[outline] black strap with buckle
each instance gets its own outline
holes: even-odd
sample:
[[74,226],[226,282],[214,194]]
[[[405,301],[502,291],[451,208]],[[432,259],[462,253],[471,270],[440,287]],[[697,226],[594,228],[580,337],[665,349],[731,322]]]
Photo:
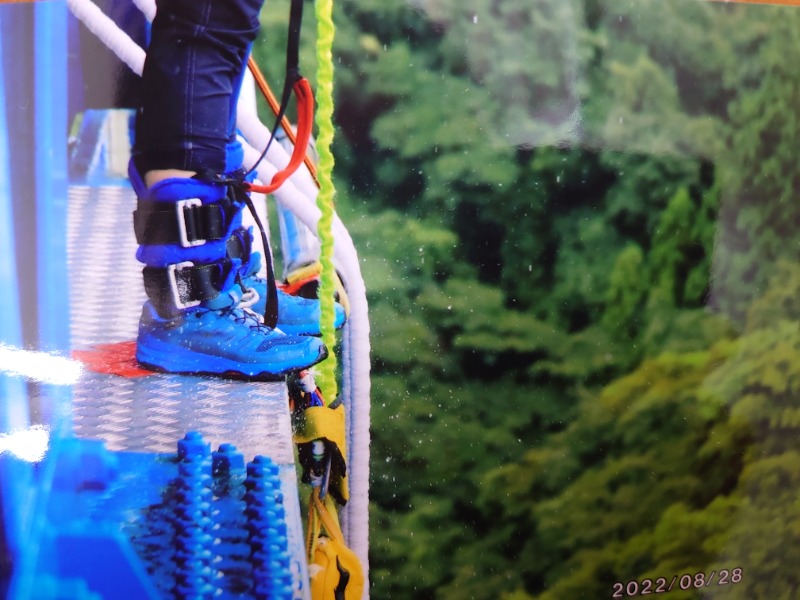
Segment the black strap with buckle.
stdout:
[[219,295],[226,277],[232,266],[231,260],[223,260],[218,262],[202,265],[196,265],[189,261],[172,265],[165,268],[149,267],[143,268],[143,277],[145,290],[147,295],[156,307],[159,313],[166,315],[199,305],[202,301],[214,298]]
[[199,246],[209,241],[222,239],[227,235],[231,212],[231,202],[228,198],[212,203],[204,204],[197,198],[191,198],[173,203],[139,200],[133,215],[134,227],[137,243],[142,245],[165,244],[179,244],[183,247]]
[[[234,204],[243,203],[249,209],[259,231],[263,246],[266,271],[266,300],[264,318],[264,323],[267,327],[275,328],[278,320],[278,296],[271,251],[264,226],[260,219],[251,199],[244,185],[246,174],[243,169],[233,173],[222,175],[207,171],[200,171],[193,177],[199,180],[228,185],[228,201]],[[235,243],[229,238],[226,244],[228,252],[237,249]],[[242,256],[245,257],[244,251],[248,250],[246,257],[249,257],[249,249],[241,246]],[[228,256],[235,256],[233,253]]]

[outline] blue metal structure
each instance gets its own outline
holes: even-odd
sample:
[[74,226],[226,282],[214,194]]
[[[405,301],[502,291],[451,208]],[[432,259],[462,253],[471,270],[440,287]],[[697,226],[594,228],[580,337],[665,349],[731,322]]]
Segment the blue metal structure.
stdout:
[[[0,281],[5,282],[0,297],[0,344],[11,347],[19,347],[22,342],[22,334],[13,221],[13,195],[9,177],[0,177]],[[22,537],[23,525],[27,517],[25,509],[26,504],[24,496],[30,481],[30,466],[11,457],[0,457],[0,511],[2,515],[2,533],[0,540],[0,595],[4,595],[3,574],[6,585],[11,566],[10,557],[18,553]],[[0,371],[0,431],[7,432],[28,428],[29,420],[26,389],[22,381]],[[0,173],[11,173],[11,159],[8,136],[0,134]],[[0,77],[0,132],[8,132],[6,110],[5,77]],[[2,65],[5,53],[5,36],[0,35],[0,65]]]
[[[18,269],[34,275],[20,278],[18,291],[24,345],[44,350],[66,352],[69,348],[68,306],[62,293],[67,287],[67,274],[64,263],[67,184],[67,150],[64,140],[68,128],[65,96],[67,85],[67,8],[62,2],[3,5],[0,14],[6,123],[2,133],[8,148],[9,170],[5,172],[12,200],[14,235]],[[45,414],[45,421],[54,417],[50,414]]]
[[[38,348],[67,352],[69,324],[63,292],[66,287],[63,247],[66,200],[66,151],[63,142],[67,114],[53,100],[53,90],[66,89],[66,70],[59,60],[66,60],[66,6],[59,3],[44,3],[39,5],[5,5],[0,16],[0,60],[3,68],[0,83],[0,164],[4,176],[0,184],[0,271],[2,282],[0,341],[7,349]],[[31,465],[7,453],[0,455],[0,487],[4,529],[3,541],[4,561],[7,569],[19,562],[33,519],[34,472]],[[4,371],[0,376],[1,409],[0,430],[7,436],[23,434],[36,420],[49,431],[60,427],[52,407],[65,400],[65,389],[24,380]],[[36,44],[35,40],[47,39],[49,44]],[[46,69],[48,75],[43,74],[38,65]]]

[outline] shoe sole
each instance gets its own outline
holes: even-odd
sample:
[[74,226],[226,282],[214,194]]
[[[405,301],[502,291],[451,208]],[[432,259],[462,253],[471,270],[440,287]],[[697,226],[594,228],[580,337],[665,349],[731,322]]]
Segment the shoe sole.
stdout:
[[[317,364],[328,357],[329,353],[327,347],[323,346],[320,355],[312,362],[298,366],[294,365],[275,370],[260,369],[255,365],[247,365],[250,369],[241,369],[241,363],[218,357],[213,357],[216,363],[215,368],[211,369],[206,368],[200,369],[189,366],[192,361],[183,360],[175,361],[176,355],[181,355],[173,349],[165,352],[155,351],[146,347],[138,346],[136,352],[137,362],[144,368],[158,372],[170,374],[213,377],[244,381],[280,381],[288,374],[306,369]],[[210,357],[202,355],[203,359],[207,361]],[[186,349],[180,349],[183,354]]]

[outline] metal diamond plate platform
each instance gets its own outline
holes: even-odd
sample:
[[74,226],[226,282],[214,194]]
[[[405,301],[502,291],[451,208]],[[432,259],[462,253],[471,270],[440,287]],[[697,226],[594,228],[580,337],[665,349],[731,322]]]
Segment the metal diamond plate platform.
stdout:
[[[291,464],[293,460],[289,414],[284,383],[256,383],[207,378],[159,374],[130,377],[87,372],[73,390],[73,422],[75,434],[80,437],[104,440],[110,450],[173,452],[177,441],[189,430],[197,430],[214,445],[224,442],[234,443],[248,458],[262,453],[280,464]],[[137,201],[131,189],[123,185],[71,186],[69,196],[68,233],[68,258],[71,286],[71,337],[73,350],[85,350],[96,346],[135,339],[140,311],[145,298],[141,276],[141,266],[135,259],[136,244],[130,219]]]

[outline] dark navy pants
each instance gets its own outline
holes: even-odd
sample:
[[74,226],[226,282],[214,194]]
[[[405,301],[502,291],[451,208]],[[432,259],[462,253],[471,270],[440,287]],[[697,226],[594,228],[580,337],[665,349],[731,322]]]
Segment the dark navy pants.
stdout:
[[134,160],[139,173],[143,174],[154,169],[209,170],[220,174],[226,169],[226,146],[234,134],[235,106],[250,46],[255,39],[259,28],[258,16],[264,0],[157,0],[157,15],[154,21],[142,79],[142,101],[137,115]]

